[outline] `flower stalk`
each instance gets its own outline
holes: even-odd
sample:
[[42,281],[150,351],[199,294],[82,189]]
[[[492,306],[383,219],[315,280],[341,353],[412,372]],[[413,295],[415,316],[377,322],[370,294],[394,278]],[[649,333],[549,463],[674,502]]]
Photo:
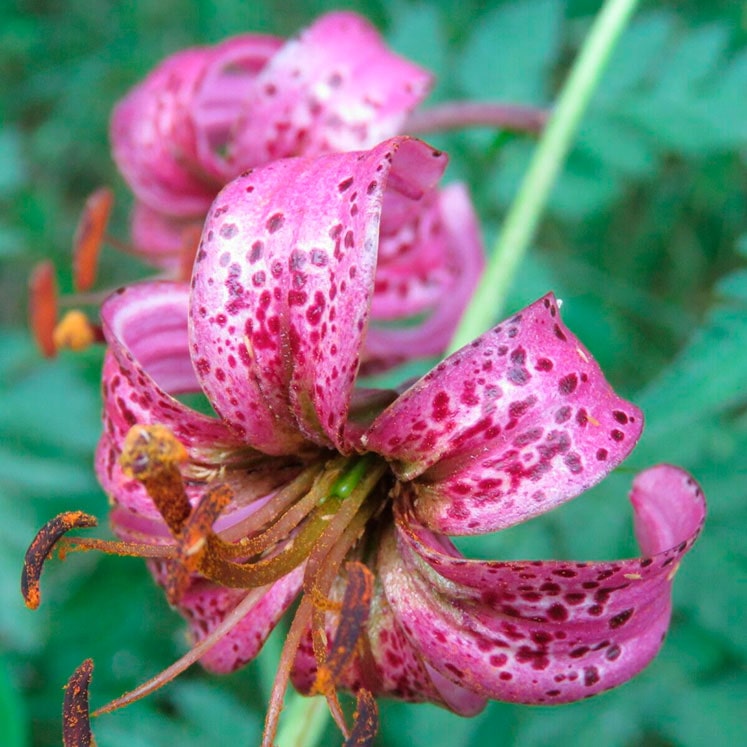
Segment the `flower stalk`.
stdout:
[[638,0],[607,0],[594,22],[564,86],[517,194],[507,214],[500,234],[489,262],[471,302],[461,320],[451,343],[450,352],[454,352],[488,329],[503,310],[511,283],[535,233],[551,190],[568,154],[582,117],[618,40],[638,4]]

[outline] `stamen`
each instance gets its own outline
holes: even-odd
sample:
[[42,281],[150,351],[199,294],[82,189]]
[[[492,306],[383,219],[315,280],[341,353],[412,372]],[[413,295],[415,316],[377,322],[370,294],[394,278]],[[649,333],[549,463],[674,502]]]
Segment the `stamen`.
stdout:
[[357,644],[368,621],[373,590],[373,574],[364,564],[357,561],[351,561],[346,566],[348,580],[343,600],[339,621],[330,653],[317,671],[316,679],[312,691],[327,694],[335,689],[335,684],[355,653]]
[[102,187],[93,192],[86,201],[73,238],[73,278],[74,286],[77,291],[85,291],[92,287],[96,279],[99,253],[103,242],[113,203],[113,192],[108,187]]
[[[257,529],[274,520],[277,516],[282,514],[300,498],[312,490],[316,491],[315,481],[323,468],[323,464],[317,463],[307,468],[288,484],[279,490],[267,503],[244,520],[220,532],[221,539],[231,543],[257,531]],[[340,458],[327,464],[319,484],[324,483],[328,491],[345,463],[345,458]],[[307,513],[303,513],[292,526],[295,526]],[[248,538],[250,542],[257,538]],[[244,556],[251,554],[245,551]],[[261,552],[263,548],[256,552]]]
[[169,564],[166,583],[166,592],[169,603],[176,605],[181,598],[189,582],[190,574],[198,570],[208,548],[208,539],[212,532],[212,525],[233,497],[233,491],[226,484],[219,484],[209,489],[186,521],[177,540],[178,563]]
[[209,547],[205,554],[199,570],[203,575],[224,586],[231,588],[248,588],[268,584],[281,578],[306,560],[315,544],[323,534],[329,523],[331,516],[329,509],[325,506],[324,512],[319,509],[313,512],[298,532],[277,555],[251,563],[238,563],[227,560],[219,555],[220,549],[213,550],[212,545],[215,538],[211,537],[207,540]]
[[369,747],[374,744],[374,740],[378,731],[379,723],[378,708],[373,694],[367,690],[361,688],[357,695],[357,706],[354,715],[354,724],[351,732],[343,747]]
[[261,747],[273,747],[284,696],[290,675],[290,671],[303,634],[310,622],[313,603],[310,595],[304,595],[297,610],[285,639],[278,664],[277,671],[267,709]]
[[57,351],[67,349],[78,352],[86,349],[101,337],[102,333],[93,326],[86,315],[82,311],[75,309],[67,312],[53,330],[53,342]]
[[337,693],[336,686],[344,670],[356,653],[358,643],[364,633],[369,614],[373,588],[373,576],[366,566],[359,562],[353,561],[347,564],[348,580],[340,612],[340,618],[329,656],[327,654],[324,611],[317,606],[312,613],[312,639],[315,655],[319,663],[316,678],[311,691],[323,694],[328,702],[330,710],[344,734],[347,734],[347,726]]
[[93,663],[92,659],[86,659],[75,671],[68,681],[65,690],[63,706],[63,747],[89,747],[95,743],[90,726],[89,703],[89,691],[93,668]]
[[268,587],[261,587],[250,591],[212,632],[195,645],[183,656],[169,667],[140,686],[96,710],[92,715],[96,717],[111,712],[143,698],[165,685],[198,661],[242,620],[247,616],[268,590]]
[[172,545],[157,545],[82,537],[63,537],[60,541],[59,553],[62,558],[67,552],[80,552],[94,550],[107,554],[128,557],[177,559],[177,549]]
[[182,476],[178,466],[188,460],[188,454],[184,446],[167,427],[160,425],[135,425],[129,431],[124,442],[120,462],[125,475],[141,482],[174,536],[178,535],[191,512],[191,506],[185,490]]
[[[224,538],[227,532],[212,540],[216,552],[225,559],[233,558],[250,557],[262,553],[287,537],[311,512],[318,505],[326,498],[337,476],[337,472],[324,472],[309,488],[305,495],[280,516],[268,529],[253,537],[246,537],[238,542],[233,543],[225,542]],[[255,519],[255,525],[262,526],[256,518],[260,511],[248,518]],[[278,505],[275,501],[276,497],[269,503],[274,503],[277,511]],[[296,485],[293,493],[298,493]]]
[[420,110],[410,115],[405,125],[405,131],[421,133],[438,132],[457,128],[461,129],[472,126],[496,128],[510,132],[536,134],[541,132],[549,117],[549,112],[531,106],[484,102],[457,102],[445,102],[429,109]]
[[[327,599],[343,559],[362,533],[366,523],[379,508],[378,503],[367,499],[387,469],[383,462],[374,461],[372,469],[361,478],[356,488],[345,499],[338,496],[329,499],[324,508],[330,503],[339,501],[339,508],[330,521],[325,531],[315,544],[308,558],[304,579],[304,594],[285,640],[266,715],[262,747],[272,747],[294,657],[306,628],[311,624],[313,637],[315,630],[324,629],[323,611],[317,607],[317,599]],[[333,699],[328,699],[333,716],[346,736],[348,731],[340,710]]]
[[39,531],[30,545],[26,553],[22,570],[21,587],[26,606],[31,609],[37,609],[41,601],[39,582],[44,562],[49,556],[55,545],[65,533],[74,528],[94,527],[98,524],[96,518],[81,511],[72,511],[59,514],[44,525]]
[[57,322],[58,308],[58,291],[54,267],[51,261],[46,260],[36,265],[31,274],[29,281],[29,325],[35,340],[40,350],[45,357],[52,358],[56,355],[57,349],[54,340],[54,330]]

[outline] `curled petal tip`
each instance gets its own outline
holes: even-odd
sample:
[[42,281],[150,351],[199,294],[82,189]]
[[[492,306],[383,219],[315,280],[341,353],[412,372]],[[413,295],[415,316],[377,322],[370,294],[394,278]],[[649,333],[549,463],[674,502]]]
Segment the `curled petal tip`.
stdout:
[[30,545],[26,553],[22,572],[21,585],[22,592],[27,608],[36,609],[40,603],[40,591],[39,582],[44,562],[63,535],[72,529],[94,527],[98,524],[96,518],[81,511],[73,511],[60,514],[45,524],[39,531]]
[[705,520],[706,510],[705,500],[702,490],[693,477],[681,468],[661,463],[638,474],[634,481],[630,496],[634,511],[636,535],[643,554],[651,556],[670,550],[687,541],[694,540],[700,531]]

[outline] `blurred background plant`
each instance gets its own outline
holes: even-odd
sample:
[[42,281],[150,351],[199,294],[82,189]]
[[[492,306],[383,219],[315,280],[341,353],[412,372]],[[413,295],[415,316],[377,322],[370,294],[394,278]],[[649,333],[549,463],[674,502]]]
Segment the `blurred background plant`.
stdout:
[[[741,743],[745,736],[742,705],[747,701],[746,548],[742,531],[747,512],[747,4],[731,0],[644,2],[615,52],[552,198],[538,237],[511,290],[509,308],[518,308],[551,288],[565,301],[564,318],[593,352],[618,390],[644,407],[649,427],[627,467],[585,496],[537,522],[459,544],[476,556],[610,558],[635,553],[626,494],[633,471],[659,461],[677,462],[699,477],[711,503],[706,531],[677,579],[672,630],[661,655],[639,678],[615,691],[568,707],[532,708],[494,703],[477,719],[465,720],[429,706],[383,705],[380,745],[595,745],[660,747]],[[113,184],[118,198],[112,232],[124,237],[130,198],[110,159],[106,124],[114,103],[166,54],[250,29],[288,36],[339,3],[313,1],[172,0],[131,2],[11,0],[0,7],[0,660],[0,722],[7,747],[59,743],[61,686],[85,656],[97,661],[92,693],[94,706],[120,694],[170,663],[184,648],[183,629],[139,561],[81,554],[45,570],[43,606],[34,614],[24,608],[17,585],[23,553],[38,526],[58,511],[77,507],[103,517],[107,505],[90,466],[99,426],[98,349],[42,361],[25,328],[26,280],[33,263],[50,256],[56,263],[63,289],[70,289],[70,244],[86,194],[102,184]],[[370,17],[395,49],[434,71],[438,79],[431,101],[469,97],[550,106],[599,3],[591,0],[536,0],[411,2],[407,0],[364,0],[343,4]],[[229,678],[209,677],[196,668],[154,697],[93,724],[102,746],[255,744],[281,641],[281,629],[255,663]],[[528,161],[533,141],[483,129],[428,138],[451,154],[450,177],[469,181],[490,247]],[[101,283],[136,279],[147,272],[136,260],[114,252],[103,253]],[[426,364],[411,365],[400,377],[425,371]]]

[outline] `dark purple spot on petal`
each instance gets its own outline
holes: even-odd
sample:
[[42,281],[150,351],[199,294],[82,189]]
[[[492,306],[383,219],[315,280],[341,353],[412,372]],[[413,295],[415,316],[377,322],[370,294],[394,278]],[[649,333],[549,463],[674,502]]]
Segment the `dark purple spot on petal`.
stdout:
[[285,219],[283,213],[278,212],[269,217],[266,223],[266,227],[267,231],[271,234],[277,232],[283,225]]
[[609,628],[615,629],[625,625],[633,614],[634,610],[633,608],[629,608],[619,613],[611,618],[609,622]]
[[572,373],[559,380],[558,387],[560,394],[568,396],[575,391],[578,385],[578,378],[576,374]]

